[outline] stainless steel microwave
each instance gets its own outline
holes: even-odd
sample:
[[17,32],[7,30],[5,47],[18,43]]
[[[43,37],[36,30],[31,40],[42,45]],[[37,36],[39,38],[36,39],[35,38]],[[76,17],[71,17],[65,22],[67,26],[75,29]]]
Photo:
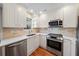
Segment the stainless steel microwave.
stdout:
[[63,23],[62,20],[58,20],[60,19],[56,20],[53,20],[49,22],[49,27],[62,27]]

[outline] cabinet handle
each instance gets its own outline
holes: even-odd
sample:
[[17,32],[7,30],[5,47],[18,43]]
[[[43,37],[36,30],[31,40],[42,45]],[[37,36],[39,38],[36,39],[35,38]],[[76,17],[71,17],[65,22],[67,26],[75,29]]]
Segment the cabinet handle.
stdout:
[[7,46],[10,47],[15,46],[23,44],[23,42],[19,42],[21,43],[17,43]]

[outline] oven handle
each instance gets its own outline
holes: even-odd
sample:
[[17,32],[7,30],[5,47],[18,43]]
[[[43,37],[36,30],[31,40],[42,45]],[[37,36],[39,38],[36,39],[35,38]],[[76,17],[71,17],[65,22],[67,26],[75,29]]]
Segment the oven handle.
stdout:
[[56,40],[47,38],[47,40],[49,40],[54,41],[62,43],[63,41],[64,40],[60,41]]

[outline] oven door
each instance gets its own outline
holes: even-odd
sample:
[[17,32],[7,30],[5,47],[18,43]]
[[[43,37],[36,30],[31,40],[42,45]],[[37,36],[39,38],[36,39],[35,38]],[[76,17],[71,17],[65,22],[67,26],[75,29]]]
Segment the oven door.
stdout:
[[47,39],[47,47],[49,47],[58,51],[62,51],[61,50],[62,43],[60,42],[58,42],[53,40]]
[[47,39],[47,50],[55,54],[55,55],[62,56],[63,54],[62,48],[63,44],[62,42],[56,41],[52,39]]

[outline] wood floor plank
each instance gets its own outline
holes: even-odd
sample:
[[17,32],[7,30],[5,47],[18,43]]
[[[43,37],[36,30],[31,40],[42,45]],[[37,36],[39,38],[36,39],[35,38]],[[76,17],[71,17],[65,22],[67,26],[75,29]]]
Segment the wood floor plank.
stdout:
[[35,50],[31,55],[32,56],[57,56],[55,54],[51,53],[48,51],[42,48],[39,48]]

